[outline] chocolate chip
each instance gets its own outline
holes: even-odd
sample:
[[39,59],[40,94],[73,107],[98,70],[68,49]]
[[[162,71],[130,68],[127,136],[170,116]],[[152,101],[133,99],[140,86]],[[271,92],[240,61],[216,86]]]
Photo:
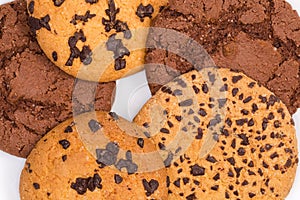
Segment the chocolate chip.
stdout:
[[34,3],[34,1],[30,1],[30,3],[28,5],[28,10],[30,14],[33,14],[34,10],[35,1]]
[[219,188],[219,186],[217,185],[213,186],[212,185],[211,190],[217,191]]
[[274,123],[274,127],[276,128],[280,128],[281,124],[282,123],[278,120],[275,120]]
[[225,122],[230,128],[232,126],[232,122],[230,118],[227,118]]
[[212,163],[216,163],[217,161],[215,158],[215,157],[209,155],[206,159],[207,161]]
[[169,130],[165,128],[161,128],[160,131],[162,133],[169,134],[171,132]]
[[186,200],[196,200],[197,198],[195,194],[196,193],[193,193],[191,194],[187,196],[186,195]]
[[202,108],[200,108],[198,114],[203,117],[205,117],[207,114],[207,112]]
[[228,84],[224,84],[220,89],[220,92],[223,92],[228,91]]
[[144,188],[146,191],[146,196],[148,197],[152,195],[157,190],[159,186],[159,182],[157,180],[151,179],[149,182],[145,179],[143,179],[142,181]]
[[208,72],[209,81],[212,83],[214,83],[216,81],[216,77],[215,74],[211,73],[213,72]]
[[67,126],[64,131],[64,133],[72,133],[73,131],[72,127],[71,126]]
[[254,167],[254,162],[252,161],[250,161],[248,165],[250,167]]
[[234,84],[241,80],[243,77],[244,76],[239,75],[238,76],[234,76],[232,77],[232,81]]
[[220,174],[218,173],[212,178],[216,181],[220,179]]
[[262,124],[262,129],[264,132],[267,128],[268,124],[268,119],[266,118],[264,118]]
[[258,109],[258,108],[257,104],[253,103],[252,106],[252,113],[254,114]]
[[218,99],[219,107],[220,108],[224,107],[227,101],[226,97],[225,99]]
[[254,82],[252,82],[249,84],[248,85],[249,88],[253,88],[254,87],[256,83]]
[[85,0],[86,2],[87,3],[94,4],[98,2],[100,0]]
[[253,124],[255,124],[253,119],[250,119],[248,122],[248,127],[251,127],[255,125]]
[[138,138],[137,143],[142,149],[144,146],[144,139],[142,138]]
[[250,96],[245,99],[243,101],[244,104],[248,103],[252,100],[252,96]]
[[242,139],[241,145],[242,145],[246,146],[250,144],[247,136],[245,135],[247,134],[238,134],[238,137]]
[[209,90],[207,84],[203,84],[202,87],[202,89],[203,93],[207,94]]
[[187,107],[192,105],[193,104],[193,100],[192,99],[189,99],[185,100],[179,103],[179,106],[182,107]]
[[76,181],[71,183],[71,188],[75,190],[79,195],[83,195],[84,194],[89,190],[92,192],[94,191],[96,187],[100,189],[102,189],[102,185],[101,184],[102,180],[100,176],[98,174],[94,174],[94,176],[93,177],[83,178],[77,178]]
[[238,88],[234,88],[232,91],[232,96],[235,97],[239,91],[239,89]]
[[230,170],[229,168],[228,177],[234,177],[234,174],[231,169]]
[[248,123],[248,119],[246,118],[242,119],[236,120],[236,124],[239,126],[242,126],[246,123]]
[[33,183],[33,186],[35,190],[36,190],[40,189],[40,185],[37,183]]
[[91,14],[89,9],[84,15],[79,15],[75,14],[70,22],[71,23],[74,25],[77,25],[77,21],[88,22],[88,20],[93,18],[97,15],[95,14]]
[[236,176],[238,179],[240,177],[240,173],[243,168],[242,167],[240,168],[235,167],[234,169],[237,175]]
[[67,159],[67,155],[63,155],[62,157],[62,161],[65,162]]
[[275,153],[271,154],[270,158],[273,159],[280,156],[278,154],[276,151]]
[[179,123],[182,119],[182,117],[180,116],[175,116],[175,118]]
[[120,175],[116,174],[114,176],[114,180],[116,184],[120,184],[123,180],[123,179]]
[[177,187],[180,188],[180,178],[177,179],[177,180],[172,183]]
[[230,164],[234,166],[235,164],[235,159],[232,157],[228,158],[227,160]]
[[63,4],[65,0],[51,0],[53,1],[55,6],[58,7],[59,7]]
[[284,167],[287,168],[291,167],[292,165],[292,160],[290,159],[288,159],[285,164]]
[[142,2],[138,7],[136,13],[136,14],[140,19],[141,22],[143,22],[145,17],[153,18],[152,17],[152,13],[153,15],[154,10],[153,6],[150,4],[146,5],[148,6],[143,6]]
[[43,17],[40,19],[35,18],[30,16],[28,20],[29,25],[33,34],[35,35],[37,30],[40,30],[41,28],[45,28],[49,31],[51,31],[51,28],[49,24],[50,18],[50,16],[49,15],[45,15],[47,16]]
[[96,149],[97,161],[100,165],[101,164],[105,166],[109,166],[115,164],[117,160],[117,156],[119,151],[119,146],[116,144],[112,142],[111,142],[106,145],[106,149]]
[[56,51],[53,51],[52,53],[52,57],[55,62],[58,60],[58,56]]
[[241,112],[243,115],[248,115],[249,113],[249,111],[244,109],[242,109]]
[[240,156],[244,156],[246,152],[244,148],[240,147],[237,152],[238,152],[239,157]]
[[197,86],[193,85],[193,89],[196,95],[197,94],[201,91],[200,90]]
[[236,147],[236,139],[233,139],[231,145],[231,146],[234,150]]
[[108,32],[109,32],[113,29],[117,30],[115,31],[118,32],[123,32],[126,39],[130,39],[132,36],[131,32],[126,22],[123,22],[119,20],[117,20],[117,15],[120,11],[120,9],[118,8],[116,8],[114,0],[109,0],[108,3],[108,9],[105,10],[106,15],[110,18],[108,19],[102,18],[102,23],[105,27],[105,31]]
[[67,140],[60,140],[59,143],[63,148],[64,149],[68,149],[70,145],[70,142]]
[[198,140],[201,140],[203,137],[203,132],[202,128],[199,127],[197,130],[197,135],[194,137]]
[[205,175],[205,168],[200,166],[197,164],[194,165],[190,167],[191,169],[190,173],[194,176],[201,176]]
[[250,183],[246,180],[244,180],[241,185],[244,186],[248,185]]
[[93,119],[89,121],[88,125],[91,131],[94,133],[96,132],[102,128],[101,124],[97,121]]
[[125,168],[126,169],[128,174],[133,174],[137,172],[138,168],[138,167],[134,162],[133,164],[131,152],[129,151],[127,151],[126,154],[126,159],[120,159],[116,165],[115,165],[117,169],[121,170],[121,169]]

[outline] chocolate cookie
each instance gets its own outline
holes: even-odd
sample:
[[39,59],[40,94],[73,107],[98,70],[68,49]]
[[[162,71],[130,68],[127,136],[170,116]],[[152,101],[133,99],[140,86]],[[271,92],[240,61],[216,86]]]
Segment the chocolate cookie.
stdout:
[[[153,119],[164,119],[160,130],[151,134],[163,158],[167,171],[167,186],[169,190],[169,199],[280,199],[284,199],[288,194],[293,183],[298,163],[298,155],[296,133],[292,119],[285,105],[272,93],[255,81],[240,73],[233,72],[228,69],[222,68],[213,70],[208,68],[198,72],[194,70],[180,76],[164,86],[148,101],[134,120],[139,125],[153,126]],[[166,119],[159,115],[153,116],[154,106],[160,105],[166,114]]]
[[[75,119],[71,119],[61,124],[51,131],[42,139],[38,143],[29,155],[24,168],[22,172],[20,184],[20,194],[22,200],[45,199],[106,199],[110,200],[133,199],[167,199],[168,194],[166,186],[166,170],[163,168],[153,171],[139,171],[140,165],[136,163],[135,154],[145,154],[155,150],[155,145],[150,139],[144,138],[137,138],[120,129],[115,121],[117,116],[111,113],[98,112],[95,116],[91,113],[87,113],[79,116]],[[95,146],[96,150],[93,154],[88,148]],[[108,142],[98,139],[102,138],[101,136],[108,138]],[[155,160],[149,160],[145,165],[150,165]]]
[[134,73],[142,69],[144,62],[145,51],[144,49],[146,38],[148,31],[143,29],[138,28],[149,27],[151,18],[155,17],[159,13],[160,7],[167,4],[167,0],[134,0],[136,1],[128,0],[83,1],[79,0],[53,1],[31,0],[28,3],[28,10],[30,15],[29,22],[34,33],[36,33],[38,42],[48,58],[64,71],[74,76],[82,79],[102,82],[113,81]]
[[[30,29],[27,24],[28,20],[26,1],[21,0],[0,6],[0,94],[0,149],[17,156],[26,157],[39,139],[48,131],[61,122],[72,116],[72,109],[74,109],[75,113],[79,113],[91,110],[93,106],[93,101],[90,101],[86,98],[95,92],[92,88],[97,88],[95,106],[97,110],[102,110],[109,111],[111,107],[113,92],[115,87],[115,83],[98,84],[77,80],[60,70],[48,60],[30,33]],[[72,108],[72,92],[75,85],[85,88],[83,93],[78,90],[73,99],[75,103]]]
[[[257,0],[244,0],[240,1],[232,0],[219,0],[215,1],[201,0],[170,0],[170,6],[158,15],[153,21],[152,26],[173,29],[188,36],[193,39],[205,48],[217,66],[229,68],[240,71],[259,82],[277,95],[287,106],[290,112],[293,113],[300,107],[300,96],[299,96],[300,84],[300,19],[298,15],[286,1],[282,0],[265,0],[261,1]],[[192,51],[186,43],[178,41],[174,36],[158,31],[153,30],[150,35],[148,43],[151,48],[146,57],[146,62],[163,64],[177,70],[180,74],[195,69],[194,65],[179,57],[171,53],[166,53],[165,49],[170,49],[173,44],[169,41],[176,41],[176,45],[181,49],[188,51]],[[171,73],[164,66],[152,65],[146,69],[152,92],[155,93],[162,84],[157,83],[156,78],[160,77],[161,82],[165,83],[177,76],[178,74]]]

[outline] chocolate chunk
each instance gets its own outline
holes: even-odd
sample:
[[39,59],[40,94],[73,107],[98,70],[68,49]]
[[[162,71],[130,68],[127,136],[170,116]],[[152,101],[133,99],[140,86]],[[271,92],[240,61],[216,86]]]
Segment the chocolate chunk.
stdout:
[[29,18],[29,22],[28,22],[31,28],[32,33],[35,35],[37,30],[40,30],[41,28],[45,28],[49,31],[51,31],[50,24],[49,26],[50,17],[49,15],[45,15],[47,16],[43,17],[40,19],[35,18],[30,16]]
[[169,130],[165,128],[161,128],[160,131],[162,133],[169,134],[171,132]]
[[152,13],[153,15],[154,10],[153,6],[150,4],[146,5],[148,6],[143,6],[142,2],[138,7],[136,13],[136,14],[140,19],[141,22],[143,22],[145,17],[153,18],[152,17]]
[[71,23],[74,25],[77,25],[77,21],[88,22],[88,20],[93,18],[97,15],[95,14],[91,14],[89,9],[84,15],[79,15],[75,14],[70,22]]
[[280,156],[278,154],[276,151],[275,153],[271,154],[270,158],[273,159]]
[[252,192],[248,193],[249,197],[252,198],[256,196],[256,194],[254,193],[250,193]]
[[220,179],[220,173],[218,173],[212,178],[216,181]]
[[198,140],[201,140],[203,137],[203,132],[202,128],[199,127],[197,130],[197,135],[194,137]]
[[66,1],[64,0],[51,0],[53,1],[55,6],[59,7]]
[[108,19],[102,18],[102,23],[105,27],[105,31],[108,32],[109,32],[113,29],[117,30],[115,31],[118,32],[123,32],[126,39],[130,39],[132,36],[130,31],[126,22],[123,22],[119,20],[117,20],[117,15],[120,11],[120,9],[118,8],[116,8],[114,0],[109,0],[108,3],[108,9],[105,10],[106,15],[110,18]]
[[248,119],[246,118],[242,119],[236,120],[236,124],[239,126],[242,126],[246,123],[248,123]]
[[227,99],[218,99],[219,107],[220,108],[224,107],[227,101]]
[[157,190],[159,186],[159,182],[157,180],[151,179],[149,182],[145,179],[143,179],[142,181],[144,188],[146,191],[146,196],[148,197],[152,195]]
[[120,175],[116,174],[114,176],[114,180],[116,184],[120,184],[123,180],[123,179]]
[[83,178],[76,178],[76,181],[71,183],[71,188],[75,190],[80,195],[84,195],[87,191],[88,190],[92,192],[97,188],[102,189],[102,185],[101,184],[102,180],[100,176],[98,174],[94,174],[94,176],[93,177]]
[[137,172],[138,168],[138,167],[134,162],[133,164],[131,152],[129,151],[127,151],[126,154],[126,159],[120,159],[116,165],[115,165],[117,169],[121,170],[121,169],[125,168],[126,169],[128,174],[133,174]]
[[86,3],[94,4],[98,2],[100,0],[85,0]]
[[[109,115],[115,120],[119,120],[119,116],[114,112],[109,112]],[[144,124],[143,126],[147,128]]]
[[186,200],[196,200],[197,198],[195,194],[196,193],[193,193],[191,194],[187,196],[186,195]]
[[34,3],[34,1],[30,1],[30,3],[28,5],[28,10],[30,14],[33,14],[34,10],[35,1]]
[[233,83],[237,83],[239,81],[243,78],[241,75],[237,75],[239,76],[234,76],[232,77],[232,81]]
[[232,91],[232,96],[235,97],[239,91],[239,89],[238,88],[234,88]]
[[94,133],[96,132],[102,128],[101,124],[97,121],[93,119],[89,121],[88,125],[91,131]]
[[180,178],[177,179],[177,180],[172,183],[177,187],[180,188]]
[[197,86],[193,85],[193,89],[196,95],[197,94],[201,91],[200,90]]
[[111,142],[107,144],[106,149],[96,149],[97,161],[98,163],[103,165],[105,166],[109,166],[115,164],[117,160],[117,156],[119,152],[119,146],[116,144]]
[[168,156],[164,161],[165,168],[166,167],[170,167],[171,164],[173,160],[174,155],[170,152],[169,151]]
[[200,108],[198,114],[203,117],[205,117],[207,114],[207,112],[202,108]]
[[202,167],[197,164],[194,165],[190,167],[191,169],[190,173],[194,176],[201,176],[205,175],[205,168]]
[[68,149],[70,145],[70,142],[67,140],[60,140],[59,143],[63,148],[64,149]]
[[243,104],[244,102],[245,104],[250,102],[252,100],[252,96],[251,96],[247,97],[247,98],[243,100]]

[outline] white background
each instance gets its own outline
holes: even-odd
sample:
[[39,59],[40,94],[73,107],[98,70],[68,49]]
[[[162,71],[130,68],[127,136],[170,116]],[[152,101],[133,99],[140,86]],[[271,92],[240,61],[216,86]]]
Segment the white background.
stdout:
[[[132,120],[135,115],[142,106],[151,96],[148,88],[147,83],[144,72],[140,72],[140,73],[124,79],[117,81],[117,89],[116,100],[113,106],[112,110],[116,112],[120,115],[129,120]],[[0,151],[0,200],[16,200],[20,199],[18,190],[19,184],[19,178],[20,174],[26,160],[12,156]],[[286,200],[300,200],[300,166],[297,172],[297,176],[292,190]],[[299,142],[300,142],[300,109],[298,109],[298,112],[293,116],[296,124],[296,128]],[[294,9],[296,9],[300,14],[300,0],[286,0],[291,3]],[[0,4],[3,4],[11,0],[0,0]],[[300,150],[300,144],[298,144],[299,148]]]

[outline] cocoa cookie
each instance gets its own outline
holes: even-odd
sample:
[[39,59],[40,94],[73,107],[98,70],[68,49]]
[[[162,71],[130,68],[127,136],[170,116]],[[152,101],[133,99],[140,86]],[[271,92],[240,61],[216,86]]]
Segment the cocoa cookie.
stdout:
[[[74,109],[75,113],[79,113],[91,110],[94,104],[93,101],[89,101],[87,97],[95,92],[95,106],[97,110],[102,110],[109,111],[111,107],[113,93],[115,86],[114,82],[103,84],[98,84],[77,80],[60,70],[48,60],[30,33],[30,29],[27,24],[28,20],[26,1],[21,0],[0,6],[0,94],[0,149],[17,156],[26,157],[39,139],[48,131],[61,122],[72,116],[72,109]],[[81,95],[79,89],[73,98],[74,104],[72,108],[72,92],[75,85],[85,88]],[[96,92],[91,88],[95,88]]]
[[139,125],[153,126],[153,120],[160,116],[153,117],[153,105],[159,105],[165,110],[166,118],[159,131],[151,134],[163,158],[167,171],[167,185],[170,199],[284,199],[288,194],[293,183],[298,163],[298,155],[296,133],[291,116],[282,101],[272,93],[261,85],[241,73],[237,73],[224,68],[212,70],[206,69],[198,71],[194,70],[180,76],[164,86],[148,101],[134,120]]
[[149,27],[151,19],[157,15],[161,6],[167,5],[167,0],[157,1],[159,0],[135,1],[130,0],[124,1],[120,0],[94,1],[50,1],[32,0],[28,2],[28,11],[30,15],[29,22],[34,33],[36,34],[38,42],[48,58],[64,71],[74,76],[82,79],[102,82],[113,81],[136,72],[143,68],[145,54],[144,49],[146,38],[148,31],[137,29],[145,27]]
[[[172,29],[184,34],[193,39],[204,47],[217,66],[224,67],[240,71],[262,84],[276,94],[287,106],[290,112],[293,113],[300,107],[300,99],[299,95],[300,85],[299,71],[300,67],[300,19],[298,15],[286,1],[282,0],[265,1],[253,0],[245,0],[241,1],[229,0],[218,0],[213,2],[204,0],[199,1],[191,0],[171,0],[168,7],[154,19],[152,25],[158,27]],[[193,52],[186,43],[178,41],[174,36],[154,30],[149,36],[148,43],[151,48],[148,53],[146,59],[146,63],[157,63],[166,65],[182,74],[195,68],[195,64],[187,61],[171,53],[166,53],[165,49],[170,49],[173,44],[167,41],[176,41],[177,48]],[[164,66],[153,65],[147,68],[147,74],[152,93],[154,94],[162,84],[156,82],[158,76],[164,84],[179,74],[170,73]]]
[[[139,170],[140,165],[136,163],[134,154],[144,154],[155,150],[155,145],[150,139],[131,136],[119,128],[115,120],[117,116],[112,113],[97,112],[95,115],[88,113],[79,116],[75,119],[71,119],[61,124],[51,131],[43,138],[39,141],[28,157],[24,168],[22,172],[20,184],[20,194],[22,200],[41,199],[107,199],[111,200],[132,199],[167,199],[168,192],[166,186],[166,170],[163,168],[153,171],[143,172]],[[109,141],[99,140],[102,134]],[[88,147],[95,148],[95,152],[90,151]],[[148,163],[154,161],[148,159]]]

